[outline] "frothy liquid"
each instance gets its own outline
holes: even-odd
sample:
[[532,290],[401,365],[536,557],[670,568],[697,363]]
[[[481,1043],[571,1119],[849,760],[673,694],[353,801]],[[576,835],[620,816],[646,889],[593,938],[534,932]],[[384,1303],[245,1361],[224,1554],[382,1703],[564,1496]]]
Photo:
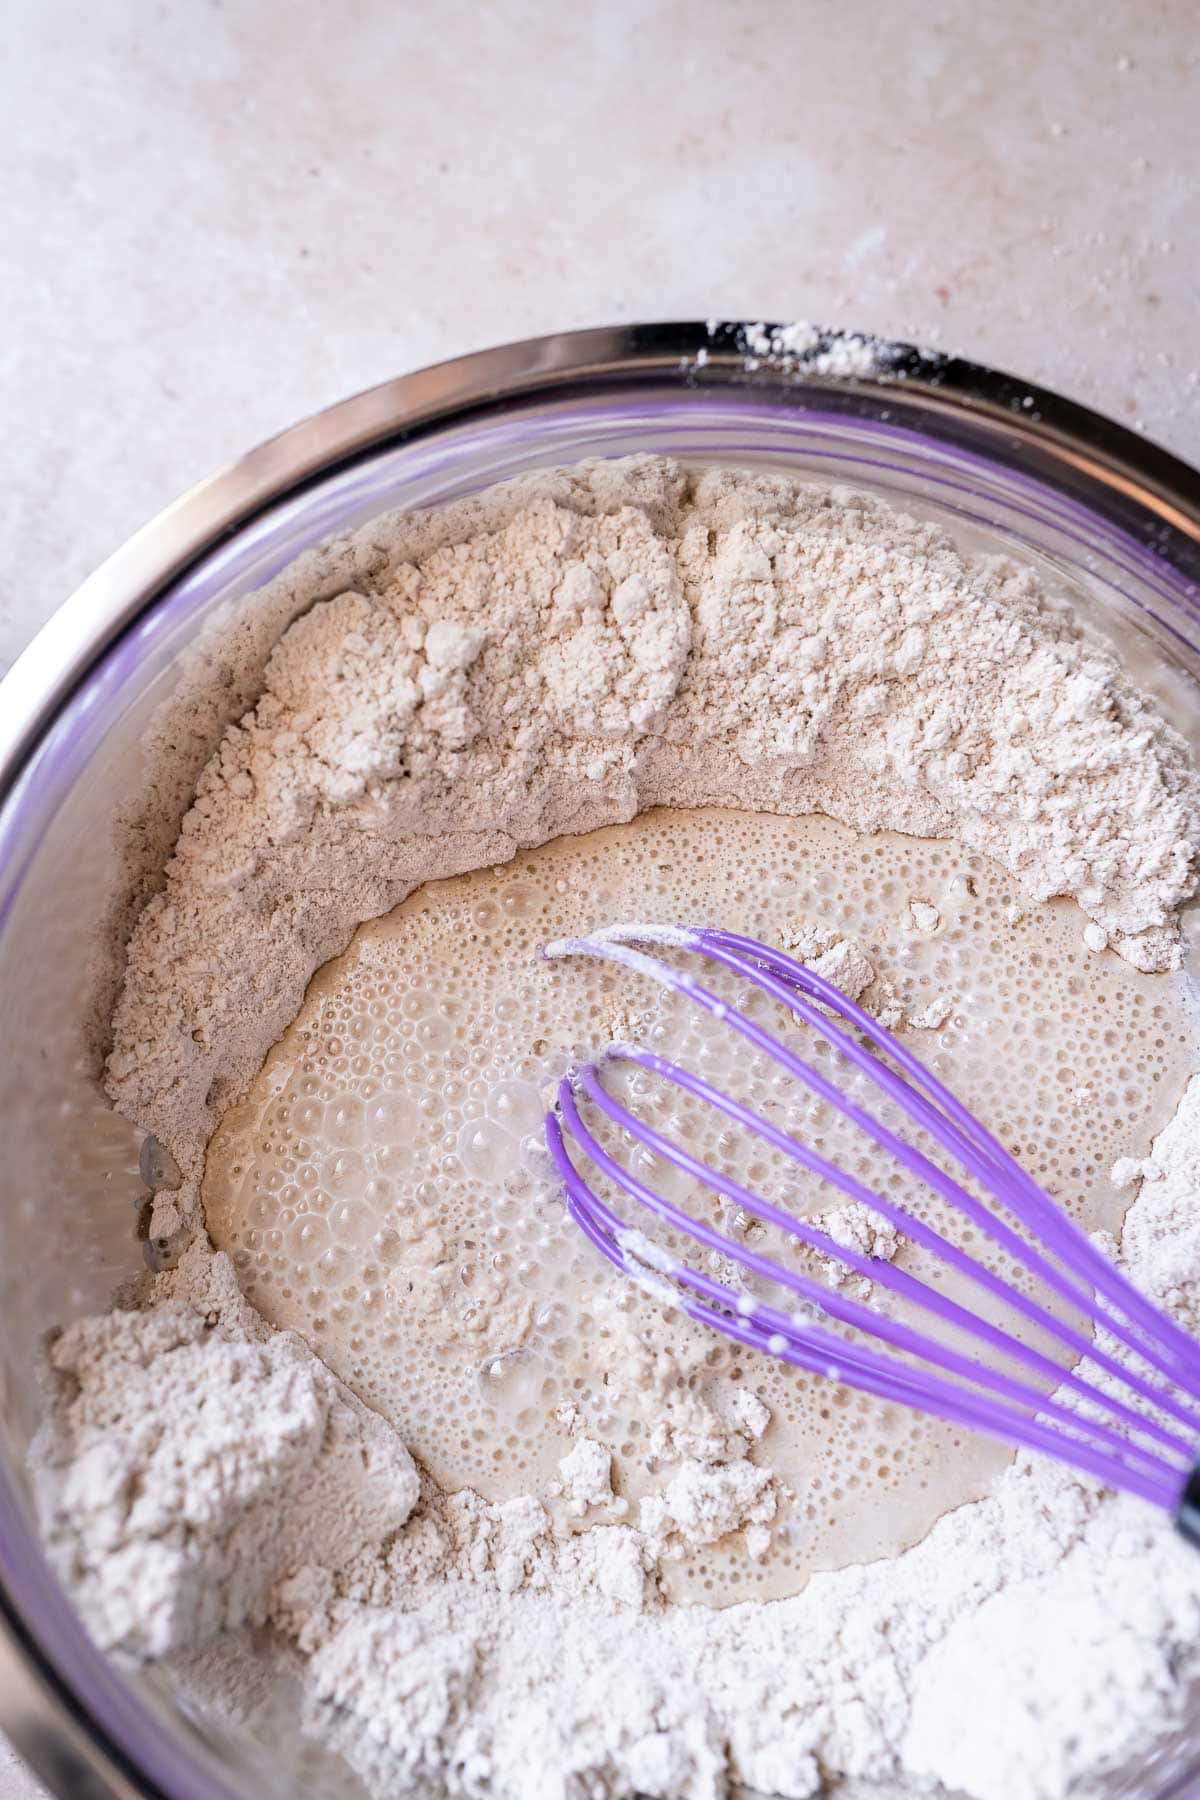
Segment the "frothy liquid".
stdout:
[[[786,1493],[767,1556],[752,1561],[738,1539],[697,1550],[671,1571],[677,1595],[716,1602],[794,1592],[812,1570],[889,1554],[917,1540],[941,1512],[984,1491],[1006,1455],[999,1447],[744,1351],[678,1318],[614,1274],[566,1218],[542,1143],[542,1111],[558,1075],[614,1038],[637,1037],[740,1093],[870,1182],[890,1180],[880,1157],[688,1006],[608,964],[539,962],[543,942],[623,918],[720,924],[775,943],[807,924],[853,934],[910,1015],[941,1022],[905,1032],[914,1048],[1088,1229],[1118,1227],[1124,1203],[1107,1178],[1117,1156],[1142,1154],[1172,1112],[1194,1058],[1182,977],[1147,976],[1082,944],[1083,915],[1068,901],[1031,906],[1004,872],[954,846],[884,834],[861,838],[822,818],[796,820],[715,810],[663,812],[518,856],[510,865],[426,886],[391,914],[360,929],[347,952],[315,976],[300,1013],[210,1144],[204,1192],[210,1234],[234,1259],[247,1295],[273,1324],[298,1331],[351,1387],[392,1422],[439,1482],[501,1499],[546,1485],[571,1445],[568,1420],[612,1447],[617,1488],[633,1502],[670,1478],[663,1421],[683,1440],[693,1406],[700,1434],[745,1387],[769,1406],[773,1420],[753,1456],[774,1469]],[[843,1202],[828,1192],[798,1193],[795,1172],[721,1120],[659,1092],[632,1099],[651,1123],[751,1186],[815,1215]],[[648,1177],[684,1201],[678,1177],[650,1163]]]

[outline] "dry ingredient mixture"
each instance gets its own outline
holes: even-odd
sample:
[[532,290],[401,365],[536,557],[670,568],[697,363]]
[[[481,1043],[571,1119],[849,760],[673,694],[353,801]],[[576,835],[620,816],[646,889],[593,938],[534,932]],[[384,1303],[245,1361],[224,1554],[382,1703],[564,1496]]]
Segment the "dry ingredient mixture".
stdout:
[[[106,1075],[113,1103],[153,1139],[155,1274],[140,1308],[71,1325],[53,1344],[54,1392],[36,1452],[39,1507],[50,1550],[101,1642],[126,1656],[188,1663],[244,1626],[271,1626],[279,1663],[299,1671],[306,1728],[344,1754],[372,1792],[557,1800],[586,1795],[708,1800],[737,1785],[796,1798],[862,1780],[891,1794],[952,1789],[987,1800],[1084,1792],[1177,1727],[1200,1658],[1200,1567],[1158,1516],[1043,1462],[1017,1457],[974,1503],[954,1507],[906,1553],[816,1573],[790,1598],[714,1608],[669,1603],[671,1560],[738,1532],[745,1560],[765,1558],[789,1497],[766,1463],[771,1410],[749,1387],[715,1381],[687,1439],[662,1445],[666,1485],[631,1507],[613,1450],[564,1404],[556,1478],[502,1499],[440,1486],[416,1467],[400,1434],[337,1379],[294,1332],[271,1329],[203,1230],[201,1194],[207,1144],[301,1010],[310,976],[418,886],[661,807],[827,815],[861,832],[904,831],[994,859],[1030,905],[1062,895],[1079,907],[1077,982],[1121,957],[1131,994],[1163,986],[1139,1083],[1165,1076],[1180,1014],[1178,910],[1195,888],[1200,789],[1185,743],[1031,568],[958,550],[942,530],[849,492],[798,488],[776,477],[638,459],[531,477],[436,512],[376,521],[286,575],[207,645],[204,679],[250,707],[220,735],[202,683],[162,721],[153,751],[166,814],[188,757],[212,749],[158,889],[149,870],[163,827],[130,832],[138,902]],[[1132,1129],[1115,1178],[1140,1184],[1116,1251],[1144,1288],[1200,1328],[1200,1082],[1152,1146]],[[796,948],[910,1031],[952,1035],[960,990],[883,981],[874,947],[811,916],[797,921]],[[905,894],[910,937],[938,935],[944,896]],[[850,1210],[837,1227],[859,1243],[872,1227]],[[1096,1111],[1135,1105],[1099,1092]]]

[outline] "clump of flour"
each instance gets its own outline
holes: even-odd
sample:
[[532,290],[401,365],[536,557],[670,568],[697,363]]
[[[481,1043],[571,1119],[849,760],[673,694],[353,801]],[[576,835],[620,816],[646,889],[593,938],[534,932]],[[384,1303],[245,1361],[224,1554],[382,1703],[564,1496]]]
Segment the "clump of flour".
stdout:
[[[835,1244],[854,1253],[883,1262],[892,1262],[900,1246],[900,1234],[890,1222],[861,1202],[856,1201],[821,1215],[819,1223]],[[851,1269],[839,1260],[830,1257],[825,1263],[824,1278],[832,1286],[844,1290],[854,1299],[869,1299],[874,1283]]]
[[[1200,792],[1184,743],[1135,690],[1112,653],[1084,639],[1027,569],[961,554],[943,532],[855,494],[642,459],[532,477],[437,512],[374,522],[321,555],[306,603],[292,572],[263,597],[263,615],[294,621],[270,651],[255,639],[262,679],[231,684],[239,715],[225,729],[193,698],[182,754],[206,761],[160,888],[144,868],[106,1077],[113,1102],[175,1157],[180,1185],[158,1195],[153,1233],[168,1251],[188,1244],[207,1137],[299,1006],[312,971],[419,884],[662,804],[725,804],[958,838],[1015,871],[1033,898],[1073,895],[1113,947],[1143,970],[1177,963],[1176,909],[1194,887]],[[797,1599],[711,1611],[670,1605],[667,1574],[678,1547],[740,1531],[749,1556],[762,1554],[786,1498],[756,1453],[767,1425],[750,1396],[722,1411],[678,1394],[644,1453],[673,1470],[651,1508],[623,1511],[600,1447],[581,1435],[562,1463],[558,1493],[495,1503],[421,1484],[403,1445],[295,1339],[269,1333],[200,1236],[148,1292],[149,1310],[74,1325],[53,1348],[54,1391],[37,1450],[39,1508],[53,1557],[103,1643],[135,1659],[196,1647],[244,1624],[267,1625],[304,1660],[305,1725],[342,1750],[372,1791],[515,1800],[538,1794],[712,1800],[735,1784],[800,1798],[842,1780],[955,1786],[981,1800],[1037,1800],[1098,1777],[1178,1722],[1186,1680],[1200,1672],[1200,1574],[1154,1515],[1051,1466],[1019,1457],[989,1499],[953,1512],[904,1557],[816,1576]],[[1200,1085],[1194,1084],[1129,1217],[1124,1252],[1133,1277],[1192,1320]],[[796,940],[796,952],[870,999],[874,968],[862,945]],[[885,1260],[896,1248],[859,1216],[830,1221],[836,1239]],[[616,1379],[641,1379],[651,1353],[631,1337],[614,1363]],[[158,776],[168,811],[185,784]],[[1048,1621],[1031,1640],[1016,1622]]]
[[160,1304],[138,1313],[119,1311],[77,1322],[56,1339],[49,1354],[55,1389],[34,1462],[43,1532],[56,1570],[72,1590],[93,1633],[105,1647],[138,1658],[160,1657],[264,1618],[264,1595],[282,1570],[311,1555],[333,1570],[366,1547],[376,1547],[407,1522],[418,1497],[418,1479],[411,1457],[394,1432],[360,1402],[292,1334],[270,1331],[241,1295],[230,1261],[198,1243],[183,1258]]
[[858,1001],[876,979],[876,970],[862,946],[852,937],[805,922],[784,934],[782,947],[816,973],[835,986],[851,1000]]
[[[805,921],[782,933],[781,946],[814,972],[838,988],[849,999],[859,1002],[889,1030],[940,1030],[954,1010],[954,997],[941,992],[926,1000],[908,1003],[901,1000],[891,982],[881,981],[867,951],[856,937]],[[823,1013],[831,1010],[818,1002]]]
[[831,332],[800,319],[784,325],[770,325],[761,321],[746,325],[741,335],[744,361],[750,373],[766,363],[773,371],[787,373],[802,370],[806,373],[835,378],[874,377],[894,373],[903,356],[902,347],[883,339],[859,333]]

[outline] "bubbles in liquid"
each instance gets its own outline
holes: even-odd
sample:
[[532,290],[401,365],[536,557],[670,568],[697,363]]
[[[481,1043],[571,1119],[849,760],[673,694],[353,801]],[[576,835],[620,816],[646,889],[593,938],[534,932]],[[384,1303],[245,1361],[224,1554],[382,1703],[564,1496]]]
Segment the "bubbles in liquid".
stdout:
[[[647,813],[631,824],[556,842],[499,868],[428,885],[389,915],[358,930],[347,953],[315,976],[300,1013],[210,1144],[204,1191],[210,1234],[233,1257],[247,1295],[272,1323],[298,1331],[351,1387],[389,1419],[440,1483],[503,1498],[545,1485],[570,1446],[563,1408],[613,1449],[617,1488],[633,1503],[671,1477],[656,1440],[665,1407],[678,1420],[692,1399],[719,1413],[742,1386],[768,1405],[774,1418],[753,1456],[774,1469],[785,1493],[767,1557],[752,1562],[739,1540],[697,1551],[668,1571],[676,1595],[715,1603],[794,1592],[814,1569],[890,1554],[916,1540],[947,1507],[983,1492],[1007,1455],[999,1447],[747,1352],[666,1312],[612,1273],[565,1216],[541,1137],[544,1105],[564,1068],[616,1038],[637,1037],[742,1094],[869,1182],[885,1184],[893,1171],[862,1137],[851,1139],[817,1103],[686,1005],[606,963],[541,963],[543,942],[621,918],[721,924],[774,942],[804,923],[853,934],[912,1015],[941,1021],[909,1035],[914,1048],[1089,1229],[1118,1226],[1124,1203],[1107,1179],[1116,1156],[1142,1153],[1172,1112],[1191,1064],[1193,1041],[1181,977],[1148,976],[1083,948],[1083,915],[1068,901],[1032,907],[1000,869],[953,846],[883,834],[858,838],[830,821],[711,811]],[[626,1075],[626,1100],[652,1125],[762,1192],[795,1198],[795,1169],[677,1094]],[[661,1191],[687,1198],[686,1181],[660,1160],[648,1170]],[[814,1191],[812,1212],[835,1202]]]

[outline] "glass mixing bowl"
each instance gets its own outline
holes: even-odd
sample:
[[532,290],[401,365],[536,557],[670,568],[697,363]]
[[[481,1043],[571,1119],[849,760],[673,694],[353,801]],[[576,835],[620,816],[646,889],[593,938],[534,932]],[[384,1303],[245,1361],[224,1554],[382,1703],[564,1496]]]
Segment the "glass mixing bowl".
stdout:
[[[47,1327],[106,1304],[119,1280],[140,1266],[138,1144],[104,1104],[79,1026],[96,997],[89,950],[113,893],[112,825],[148,779],[139,742],[151,713],[175,690],[184,656],[219,607],[237,603],[312,545],[383,510],[442,502],[523,470],[648,450],[695,462],[751,465],[874,491],[970,540],[1042,565],[1074,607],[1113,638],[1175,719],[1200,744],[1200,476],[1112,422],[1008,377],[899,346],[876,346],[869,360],[854,341],[824,333],[807,363],[745,357],[739,327],[680,324],[591,331],[532,341],[457,360],[383,385],[288,431],[191,493],[117,552],[49,622],[0,687],[0,1019],[6,1051],[0,1079],[0,1724],[60,1796],[159,1795],[184,1800],[362,1792],[341,1763],[297,1745],[297,1694],[284,1686],[260,1699],[251,1728],[233,1728],[193,1693],[186,1673],[126,1675],[93,1645],[44,1558],[33,1523],[26,1455],[39,1412],[40,1343]],[[1200,1706],[1191,1727],[1146,1766],[1113,1781],[1110,1793],[1164,1796],[1194,1791],[1200,1776]],[[820,370],[867,361],[873,371],[832,376]],[[197,769],[216,743],[210,731],[195,741]]]

